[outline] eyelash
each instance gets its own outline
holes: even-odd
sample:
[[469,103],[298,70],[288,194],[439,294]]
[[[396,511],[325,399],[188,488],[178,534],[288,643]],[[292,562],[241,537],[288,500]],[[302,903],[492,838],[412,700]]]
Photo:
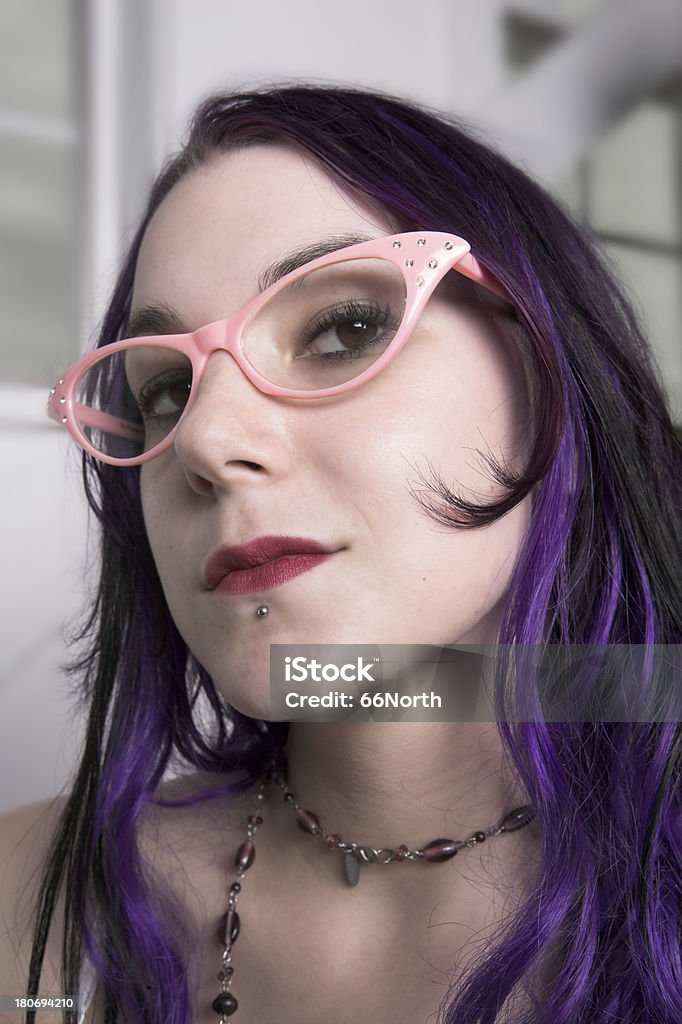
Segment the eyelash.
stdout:
[[160,391],[173,385],[186,383],[189,371],[177,369],[179,370],[169,370],[154,377],[143,386],[136,400],[140,415],[144,418],[148,414],[153,401],[158,395]]
[[[357,300],[350,299],[341,304],[320,312],[315,319],[305,327],[302,338],[303,344],[307,346],[321,334],[334,327],[357,320],[363,320],[371,323],[376,326],[384,326],[391,324],[397,328],[398,324],[392,315],[389,307],[381,308],[378,304],[371,302],[362,303]],[[356,349],[349,349],[344,352],[322,354],[322,358],[328,359],[348,358],[347,352],[361,352],[365,346],[370,348],[371,344],[364,346],[360,346]]]

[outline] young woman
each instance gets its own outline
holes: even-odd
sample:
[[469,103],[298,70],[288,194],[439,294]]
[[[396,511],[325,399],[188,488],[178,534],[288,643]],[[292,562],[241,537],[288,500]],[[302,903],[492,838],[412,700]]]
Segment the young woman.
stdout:
[[397,1024],[427,1021],[673,1024],[682,1019],[680,936],[680,729],[676,721],[548,721],[521,713],[535,698],[533,673],[519,674],[513,694],[497,675],[498,722],[268,722],[270,644],[567,645],[676,645],[680,634],[680,451],[646,346],[628,303],[587,237],[535,183],[456,125],[393,98],[345,89],[293,87],[209,99],[195,114],[187,144],[159,177],[104,320],[99,349],[54,384],[50,409],[84,448],[88,495],[102,525],[102,578],[81,667],[91,711],[83,758],[69,798],[39,822],[34,843],[16,844],[31,817],[14,820],[8,891],[45,861],[33,932],[15,911],[2,980],[7,991],[79,993],[87,1020],[132,1022],[369,1020]]

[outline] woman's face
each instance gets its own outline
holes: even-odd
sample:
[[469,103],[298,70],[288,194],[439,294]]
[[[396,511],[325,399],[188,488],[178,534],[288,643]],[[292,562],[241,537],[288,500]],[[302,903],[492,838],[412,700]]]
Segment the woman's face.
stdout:
[[[529,498],[502,519],[483,529],[453,529],[437,524],[421,510],[410,487],[423,490],[418,473],[433,467],[448,486],[472,501],[483,502],[500,493],[476,453],[489,451],[513,468],[523,459],[527,401],[521,364],[495,299],[481,301],[480,290],[452,273],[432,297],[416,329],[397,359],[374,379],[352,391],[330,399],[299,401],[264,395],[251,384],[227,352],[212,354],[194,403],[177,430],[174,447],[142,467],[142,495],[146,527],[169,607],[182,636],[227,699],[244,713],[267,718],[269,695],[269,645],[273,643],[435,644],[495,642],[502,603],[529,518]],[[335,235],[361,234],[381,238],[396,227],[341,188],[314,161],[283,145],[258,145],[218,157],[178,182],[156,213],[145,236],[136,273],[133,307],[170,306],[187,332],[235,312],[258,292],[258,279],[268,265],[296,249]],[[313,568],[283,582],[281,576],[240,593],[206,586],[207,563],[222,548],[241,546],[263,537],[307,538],[331,552]],[[264,618],[255,613],[262,604],[270,609]]]

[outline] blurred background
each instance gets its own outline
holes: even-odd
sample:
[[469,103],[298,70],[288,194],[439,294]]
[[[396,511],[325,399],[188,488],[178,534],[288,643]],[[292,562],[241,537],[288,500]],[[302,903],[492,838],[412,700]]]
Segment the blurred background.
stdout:
[[44,415],[46,392],[54,377],[90,345],[114,275],[154,175],[182,137],[189,113],[200,98],[217,89],[308,79],[380,88],[461,116],[554,193],[595,235],[629,289],[651,338],[676,421],[682,422],[682,8],[681,0],[433,0],[422,6],[411,0],[263,0],[250,4],[229,0],[4,0],[0,10],[0,461],[3,468],[3,494],[0,704],[0,810],[57,793],[68,779],[82,729],[62,667],[68,658],[65,637],[88,602],[86,571],[97,555],[79,488],[79,457]]

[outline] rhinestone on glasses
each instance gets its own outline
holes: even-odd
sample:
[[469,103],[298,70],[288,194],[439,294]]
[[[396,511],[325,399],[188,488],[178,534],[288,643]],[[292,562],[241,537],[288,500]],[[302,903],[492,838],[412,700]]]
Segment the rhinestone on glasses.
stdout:
[[423,246],[426,244],[426,240],[423,238],[419,238],[417,241],[417,245],[419,246]]
[[405,266],[409,268],[413,267],[414,265],[414,260],[411,258],[409,258],[405,260]]
[[428,261],[427,265],[429,269],[436,269],[438,266],[438,262],[436,259],[432,259]]
[[401,243],[399,240],[395,240],[392,244],[394,249],[398,249],[401,248]]
[[446,241],[444,248],[449,251],[453,249],[454,246],[452,242],[448,241],[447,243]]

